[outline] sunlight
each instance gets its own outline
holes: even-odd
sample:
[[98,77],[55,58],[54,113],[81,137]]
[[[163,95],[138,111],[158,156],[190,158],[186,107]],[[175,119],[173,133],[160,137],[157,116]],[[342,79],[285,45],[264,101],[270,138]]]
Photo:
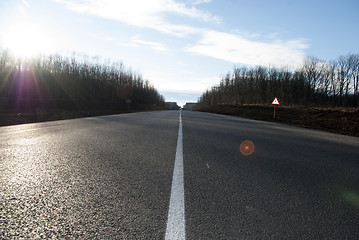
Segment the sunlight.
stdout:
[[4,31],[2,35],[2,39],[4,47],[9,49],[14,54],[19,57],[26,58],[34,56],[41,53],[48,54],[54,50],[54,42],[44,28],[38,25],[33,24],[24,22],[20,22],[22,23],[17,23],[10,26]]

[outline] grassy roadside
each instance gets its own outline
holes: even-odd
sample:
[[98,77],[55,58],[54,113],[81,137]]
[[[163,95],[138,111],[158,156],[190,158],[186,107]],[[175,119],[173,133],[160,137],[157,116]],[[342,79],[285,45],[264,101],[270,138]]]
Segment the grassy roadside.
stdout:
[[153,105],[149,104],[139,104],[128,108],[117,109],[81,110],[74,111],[68,110],[51,110],[53,111],[45,110],[28,112],[14,113],[0,113],[0,126],[4,126],[20,124],[42,122],[70,119],[89,117],[94,116],[98,116],[118,114],[133,112],[137,112],[158,110],[162,110],[164,109],[158,106],[154,107]]
[[359,137],[359,109],[347,108],[324,108],[288,106],[282,106],[276,107],[276,119],[273,118],[273,106],[268,106],[248,105],[244,106],[222,105],[203,107],[196,109],[199,111],[230,115],[259,120],[275,122],[298,126],[303,127],[328,131],[335,133]]

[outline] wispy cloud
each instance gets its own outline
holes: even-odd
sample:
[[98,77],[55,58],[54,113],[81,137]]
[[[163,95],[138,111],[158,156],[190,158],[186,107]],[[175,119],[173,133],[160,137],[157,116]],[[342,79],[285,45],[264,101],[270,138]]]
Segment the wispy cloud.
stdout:
[[104,36],[100,36],[92,32],[86,33],[89,34],[87,35],[93,38],[102,40],[107,41],[114,41],[115,39],[111,36],[108,35]]
[[134,37],[132,37],[130,41],[126,42],[120,41],[116,42],[117,45],[127,47],[140,47],[144,46],[152,48],[154,50],[161,52],[166,53],[170,52],[170,49],[166,47],[163,43],[151,41],[144,40],[140,39],[136,36]]
[[22,0],[22,2],[26,7],[31,8],[30,4],[25,0]]
[[[205,22],[209,22],[213,21],[214,22],[219,23],[222,21],[220,17],[216,16],[214,16],[211,14],[200,10],[194,7],[189,8],[183,3],[177,3],[173,1],[171,1],[171,3],[167,6],[169,6],[168,10],[171,10],[176,13],[182,15],[194,18],[196,18],[204,20]],[[199,4],[198,0],[195,4],[194,2],[195,6],[197,2],[197,4]]]
[[194,0],[193,3],[195,5],[203,4],[204,3],[208,3],[212,1],[213,0]]
[[222,20],[218,17],[194,7],[189,7],[184,3],[173,0],[104,0],[57,0],[53,0],[62,3],[68,8],[79,13],[93,15],[121,22],[138,27],[154,29],[167,34],[171,34],[177,36],[182,36],[196,32],[196,29],[192,27],[184,25],[176,25],[169,23],[166,19],[166,14],[176,14],[180,16],[188,17],[201,20],[207,22],[213,22],[218,23]]
[[158,90],[163,91],[167,91],[187,93],[192,93],[201,94],[205,89],[209,89],[210,88],[214,85],[218,83],[219,79],[219,76],[198,78],[194,77],[184,78],[186,79],[185,81],[183,77],[179,77],[173,76],[172,81],[169,81],[167,76],[162,77],[155,74],[148,74],[147,72],[146,76],[150,78],[153,82]]
[[[221,23],[221,18],[198,8],[197,5],[210,2],[210,0],[194,0],[186,1],[186,3],[174,0],[70,0],[53,0],[64,4],[68,8],[79,13],[92,15],[124,23],[135,27],[152,29],[162,33],[178,37],[182,37],[190,35],[201,38],[198,42],[194,43],[188,42],[185,51],[195,54],[206,56],[231,62],[252,65],[261,65],[288,66],[295,67],[301,65],[305,54],[305,50],[309,47],[306,41],[302,39],[296,39],[288,41],[283,41],[278,38],[278,34],[274,33],[263,40],[259,40],[261,35],[240,31],[229,33],[212,30],[211,28],[200,28],[183,24],[177,24],[171,23],[168,19],[168,14],[174,14],[189,18],[198,19],[207,23]],[[136,47],[140,45],[146,45],[158,51],[166,52],[169,49],[161,43],[146,41],[138,39],[132,39],[131,43],[118,43],[118,45]],[[193,41],[189,37],[187,41]]]
[[88,33],[89,36],[95,38],[95,39],[99,39],[104,41],[115,42],[117,45],[127,47],[139,47],[144,46],[149,47],[157,51],[164,52],[162,53],[167,53],[171,50],[170,49],[166,47],[163,43],[151,41],[143,40],[136,36],[132,37],[130,41],[127,42],[119,41],[115,38],[111,36],[99,36],[93,33]]
[[164,44],[158,42],[148,41],[142,40],[137,38],[133,38],[133,42],[136,44],[148,46],[153,49],[157,51],[166,52],[170,51],[169,50]]
[[211,57],[235,63],[239,63],[251,65],[270,65],[279,67],[284,66],[296,67],[301,65],[304,57],[304,49],[309,47],[305,40],[301,39],[289,41],[275,41],[271,43],[249,40],[241,36],[227,33],[210,30],[203,32],[202,38],[198,43],[193,46],[187,47],[185,50],[192,53]]

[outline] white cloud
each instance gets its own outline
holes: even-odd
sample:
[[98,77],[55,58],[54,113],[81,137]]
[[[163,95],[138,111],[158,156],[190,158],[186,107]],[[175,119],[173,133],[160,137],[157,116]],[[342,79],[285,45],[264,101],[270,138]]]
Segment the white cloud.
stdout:
[[140,46],[136,43],[132,42],[117,42],[117,45],[125,47],[138,47]]
[[167,52],[166,53],[170,51],[164,44],[158,42],[142,40],[135,36],[131,38],[131,41],[127,42],[123,42],[117,41],[114,37],[110,36],[99,36],[93,33],[88,33],[88,35],[96,39],[104,40],[105,41],[116,42],[117,45],[127,47],[135,47],[148,46],[153,49],[158,51],[165,52]]
[[163,44],[159,42],[150,41],[144,40],[142,40],[137,37],[132,37],[131,41],[129,42],[117,42],[117,45],[127,47],[136,47],[147,46],[157,51],[168,53],[170,50]]
[[186,25],[175,25],[171,24],[166,21],[166,14],[171,14],[173,13],[178,15],[203,20],[201,21],[219,23],[221,19],[209,13],[200,10],[194,7],[188,7],[183,3],[172,0],[90,0],[79,0],[75,1],[65,0],[53,0],[65,4],[66,7],[74,11],[84,14],[88,14],[114,20],[138,27],[149,28],[168,34],[171,34],[177,36],[183,36],[191,33],[195,33],[197,29]]
[[194,18],[198,18],[204,20],[205,22],[209,22],[213,21],[217,23],[219,23],[222,21],[220,17],[214,16],[212,14],[205,12],[201,11],[194,7],[189,8],[183,3],[175,3],[175,2],[171,0],[171,4],[168,5],[168,10],[172,11],[180,15],[182,15]]
[[[158,90],[163,91],[168,91],[186,93],[195,93],[199,95],[205,90],[210,88],[214,85],[219,83],[221,77],[217,76],[203,77],[187,76],[179,74],[169,73],[147,72],[146,75],[154,84]],[[171,81],[168,80],[171,79]]]
[[94,34],[96,33],[89,32],[88,35],[89,36],[93,38],[102,40],[107,41],[113,41],[115,40],[112,36],[106,35],[108,36],[101,36]]
[[31,8],[30,4],[25,0],[22,0],[23,4],[29,8]]
[[142,40],[137,38],[133,38],[133,42],[136,44],[138,44],[148,46],[155,50],[163,52],[167,52],[170,50],[163,44],[158,42],[148,41]]
[[164,22],[162,23],[152,27],[154,29],[163,33],[171,35],[178,37],[183,37],[190,34],[197,34],[201,32],[201,29],[193,27],[186,25],[176,25]]
[[[191,43],[189,47],[185,48],[185,51],[235,63],[239,63],[251,65],[259,65],[284,66],[295,67],[300,66],[305,55],[305,50],[309,47],[305,40],[301,39],[286,41],[282,41],[278,39],[278,32],[263,38],[267,41],[259,40],[260,34],[237,31],[236,33],[228,33],[181,24],[173,24],[166,19],[167,14],[174,14],[195,19],[199,19],[206,22],[211,22],[220,23],[221,19],[213,14],[203,11],[196,7],[192,7],[202,3],[207,3],[211,0],[192,0],[186,1],[188,4],[174,0],[70,0],[53,0],[62,3],[68,8],[79,13],[88,14],[124,23],[133,26],[152,29],[172,36],[181,37],[192,35],[200,36],[201,39],[195,44]],[[141,40],[133,38],[131,43],[117,43],[123,46],[137,47],[141,45],[146,45],[158,51],[168,52],[167,47],[160,43]]]
[[297,67],[301,65],[305,55],[304,50],[309,47],[303,39],[288,41],[285,42],[281,41],[275,41],[271,43],[256,41],[252,41],[238,35],[209,30],[203,32],[202,39],[195,45],[186,48],[186,51],[196,54],[203,55],[235,63],[239,63],[251,65],[268,65],[280,67],[284,66]]
[[195,88],[196,92],[203,92],[203,89],[208,89],[215,85],[219,83],[220,79],[220,77],[218,76],[214,76],[210,77],[206,77],[196,78],[196,77],[191,80],[196,83],[195,86]]
[[193,3],[193,5],[197,5],[205,3],[208,3],[212,1],[213,0],[195,0]]

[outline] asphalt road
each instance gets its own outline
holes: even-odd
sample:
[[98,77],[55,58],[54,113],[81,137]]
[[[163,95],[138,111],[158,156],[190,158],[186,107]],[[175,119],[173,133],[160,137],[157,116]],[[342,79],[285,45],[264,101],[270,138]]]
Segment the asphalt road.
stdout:
[[[179,111],[162,111],[118,115],[12,126],[0,128],[0,239],[34,239],[38,238],[73,239],[163,239],[165,235],[171,191],[171,187],[177,144]],[[205,113],[182,111],[185,214],[185,234],[187,239],[359,239],[359,139],[352,137],[264,122]],[[248,139],[254,143],[254,152],[246,157],[240,152],[240,144]]]
[[[186,227],[188,239],[359,239],[359,139],[351,137],[276,124],[219,115],[191,112],[183,112],[183,135],[186,211]],[[247,139],[254,143],[254,153],[245,157],[240,151],[240,144]]]

